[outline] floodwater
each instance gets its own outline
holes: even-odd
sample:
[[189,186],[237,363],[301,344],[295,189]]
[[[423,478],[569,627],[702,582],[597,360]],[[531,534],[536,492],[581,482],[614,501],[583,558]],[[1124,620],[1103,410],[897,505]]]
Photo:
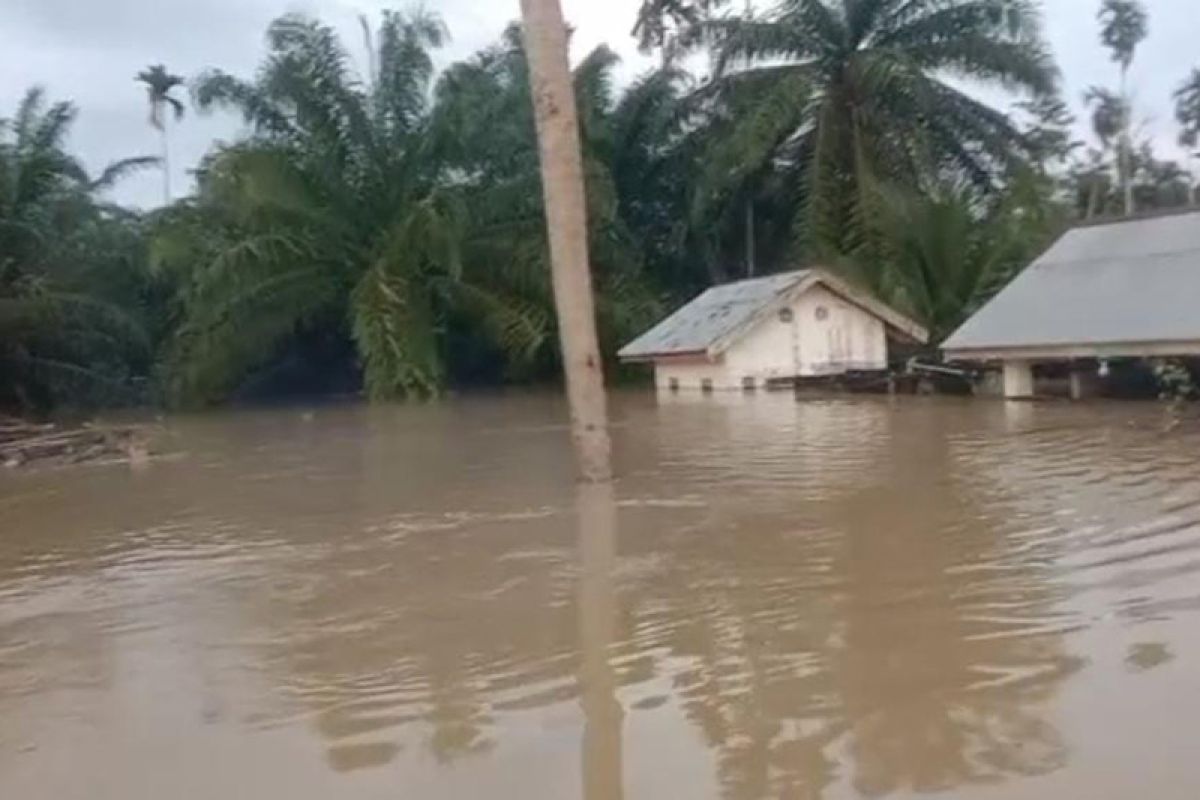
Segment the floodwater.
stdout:
[[619,480],[614,490],[575,488],[561,402],[548,395],[462,399],[426,406],[228,412],[166,421],[162,445],[177,455],[136,471],[120,465],[0,474],[0,797],[27,800],[529,798],[830,798],[942,796],[958,798],[1197,798],[1200,783],[1200,420],[1170,429],[1158,404],[1037,405],[943,399],[797,401],[785,395],[657,401],[629,394],[612,403]]

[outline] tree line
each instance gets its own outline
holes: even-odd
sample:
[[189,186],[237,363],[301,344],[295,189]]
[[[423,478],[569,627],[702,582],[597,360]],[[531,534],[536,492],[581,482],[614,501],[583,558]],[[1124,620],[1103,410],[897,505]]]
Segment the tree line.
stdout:
[[[372,398],[423,397],[460,385],[548,380],[560,371],[529,70],[519,26],[511,25],[496,43],[438,72],[433,57],[449,36],[443,20],[425,11],[388,12],[352,44],[317,19],[288,14],[269,25],[262,64],[252,77],[212,69],[186,79],[157,64],[135,76],[146,89],[150,123],[162,134],[160,156],[128,159],[91,176],[64,145],[77,109],[34,88],[0,125],[0,405],[27,410],[128,402],[206,405],[303,375],[314,389],[362,389]],[[1159,157],[1144,133],[1126,76],[1149,27],[1145,11],[1136,0],[1102,0],[1097,18],[1099,39],[1112,55],[1117,86],[1087,89],[1092,142],[1079,142],[1034,5],[1023,0],[792,0],[768,11],[732,11],[720,0],[646,0],[635,31],[659,65],[622,86],[615,79],[618,57],[604,45],[582,56],[573,69],[585,176],[589,240],[602,351],[607,355],[669,309],[712,283],[818,262],[841,271],[945,336],[1073,220],[1189,205],[1196,183],[1185,165]],[[248,133],[214,145],[195,169],[195,190],[176,200],[169,185],[169,124],[184,124],[187,108],[202,113],[220,109],[240,114]],[[163,168],[164,206],[142,214],[106,201],[105,191],[130,170]],[[1193,151],[1200,140],[1200,72],[1197,68],[1175,94],[1181,145]],[[975,86],[1007,98],[1004,108],[981,100]],[[710,66],[702,78],[687,68],[699,60]]]

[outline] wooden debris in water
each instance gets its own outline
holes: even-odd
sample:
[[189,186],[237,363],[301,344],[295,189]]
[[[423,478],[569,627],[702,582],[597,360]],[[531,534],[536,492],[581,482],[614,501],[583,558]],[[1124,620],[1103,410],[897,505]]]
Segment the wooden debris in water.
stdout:
[[10,417],[0,417],[0,463],[9,469],[34,464],[76,464],[108,459],[127,460],[134,464],[144,462],[148,454],[147,439],[144,429],[134,426],[97,426],[86,424],[76,427],[63,426],[53,423],[33,423]]

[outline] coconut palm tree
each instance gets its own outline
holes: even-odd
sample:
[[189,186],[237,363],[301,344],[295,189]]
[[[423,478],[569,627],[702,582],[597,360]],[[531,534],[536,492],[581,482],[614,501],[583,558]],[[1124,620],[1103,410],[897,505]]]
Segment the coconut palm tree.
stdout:
[[1148,31],[1148,17],[1140,0],[1103,0],[1097,17],[1101,25],[1101,40],[1110,51],[1112,59],[1120,65],[1119,108],[1121,112],[1119,119],[1120,129],[1118,140],[1118,176],[1124,200],[1124,208],[1126,215],[1134,211],[1134,198],[1132,180],[1133,153],[1131,127],[1132,105],[1127,82],[1128,72],[1139,44],[1146,38]]
[[1053,91],[1057,74],[1040,35],[1039,21],[1032,4],[1021,0],[789,0],[763,16],[749,13],[696,23],[685,38],[691,44],[712,46],[716,76],[710,93],[734,92],[753,99],[736,127],[749,163],[775,164],[805,196],[795,228],[809,251],[853,251],[869,244],[874,189],[883,182],[918,183],[931,177],[964,176],[983,189],[996,188],[998,177],[1022,159],[1027,144],[1011,119],[966,92],[958,80],[1036,95]]
[[183,103],[171,95],[172,90],[184,83],[183,77],[169,73],[163,64],[150,66],[138,73],[135,79],[146,86],[150,124],[159,131],[161,139],[161,158],[163,174],[163,186],[164,204],[169,204],[171,200],[169,150],[168,120],[172,114],[177,122],[183,117],[185,110]]
[[543,190],[558,327],[572,422],[572,430],[581,477],[592,482],[609,481],[611,473],[605,390],[596,326],[589,255],[586,197],[574,85],[568,59],[567,31],[558,0],[521,0],[524,37],[539,145]]
[[96,196],[129,172],[158,162],[152,158],[128,159],[112,164],[94,179],[63,146],[78,112],[66,101],[47,105],[42,89],[28,89],[12,118],[0,118],[0,404],[40,410],[68,400],[76,405],[92,400],[128,399],[130,374],[148,367],[149,347],[139,304],[144,286],[139,219],[99,201]]

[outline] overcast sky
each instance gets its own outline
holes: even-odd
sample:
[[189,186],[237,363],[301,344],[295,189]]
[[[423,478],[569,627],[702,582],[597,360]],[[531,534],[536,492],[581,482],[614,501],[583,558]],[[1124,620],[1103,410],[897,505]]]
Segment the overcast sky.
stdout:
[[[0,4],[0,116],[8,116],[26,87],[41,83],[54,99],[72,99],[81,109],[71,144],[93,171],[118,157],[158,153],[156,133],[147,125],[144,93],[132,77],[147,64],[163,62],[173,71],[189,77],[212,65],[244,76],[252,73],[263,50],[262,36],[268,21],[287,11],[304,11],[336,25],[359,54],[358,14],[374,15],[383,7],[404,8],[408,3],[371,0],[4,0]],[[1140,113],[1164,154],[1176,155],[1170,93],[1193,66],[1200,66],[1200,20],[1196,0],[1145,0],[1150,13],[1150,37],[1140,50],[1132,72]],[[1116,69],[1098,43],[1095,12],[1100,0],[1042,0],[1046,32],[1064,76],[1066,94],[1077,114],[1082,112],[1080,96],[1089,83],[1116,84]],[[566,17],[576,30],[573,45],[575,56],[604,41],[623,55],[622,78],[644,70],[651,62],[639,54],[629,34],[640,0],[563,0]],[[424,6],[440,13],[451,30],[452,42],[438,57],[442,63],[461,58],[495,40],[507,22],[519,15],[518,0],[428,0]],[[190,115],[172,133],[172,179],[177,195],[190,185],[189,172],[214,139],[235,137],[239,127],[236,119]],[[161,177],[144,173],[127,180],[115,193],[116,199],[144,206],[154,205],[161,198]]]

